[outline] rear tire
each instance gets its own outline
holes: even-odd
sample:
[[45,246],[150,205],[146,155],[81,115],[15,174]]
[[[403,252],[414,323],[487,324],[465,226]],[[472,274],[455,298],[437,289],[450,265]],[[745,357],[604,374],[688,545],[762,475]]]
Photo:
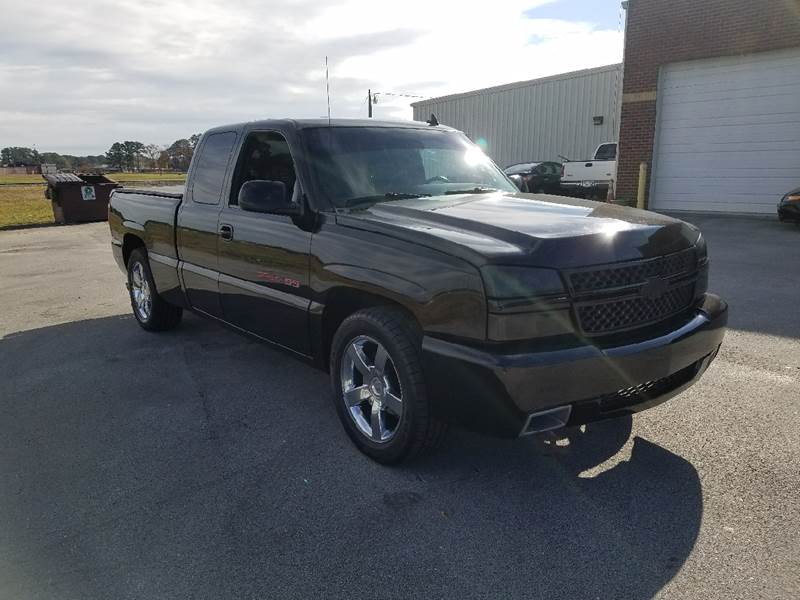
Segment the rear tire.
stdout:
[[175,328],[180,323],[182,316],[182,308],[168,303],[161,298],[157,291],[150,267],[145,248],[136,248],[132,252],[128,260],[127,268],[128,272],[128,286],[131,304],[134,316],[141,327],[148,331],[163,331]]
[[392,464],[411,459],[436,447],[443,437],[446,426],[433,416],[425,388],[420,358],[421,334],[416,323],[401,310],[388,307],[376,307],[358,311],[344,320],[334,336],[331,349],[330,368],[336,411],[349,437],[364,454],[381,463]]

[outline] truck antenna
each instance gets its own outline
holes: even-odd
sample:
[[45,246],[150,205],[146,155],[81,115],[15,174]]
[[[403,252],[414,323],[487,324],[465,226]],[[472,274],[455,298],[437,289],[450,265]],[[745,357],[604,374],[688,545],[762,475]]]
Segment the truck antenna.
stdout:
[[327,107],[327,113],[328,117],[329,127],[331,126],[330,97],[329,78],[328,57],[326,54],[325,58],[326,76],[326,85]]

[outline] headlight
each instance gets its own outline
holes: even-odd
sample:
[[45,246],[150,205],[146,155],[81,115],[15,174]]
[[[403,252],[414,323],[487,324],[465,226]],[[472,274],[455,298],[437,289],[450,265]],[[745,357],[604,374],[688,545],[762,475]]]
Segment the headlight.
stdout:
[[791,195],[787,195],[784,199],[785,202],[800,202],[800,194],[789,194]]
[[575,333],[570,314],[570,306],[566,290],[558,271],[550,269],[525,267],[499,266],[485,266],[481,270],[487,296],[488,311],[487,334],[489,340],[501,342],[554,336]]
[[698,298],[705,294],[708,288],[708,265],[707,246],[705,238],[700,234],[695,244],[698,266],[698,271],[697,282],[695,288],[695,294]]
[[697,255],[697,261],[701,264],[706,262],[708,258],[707,251],[707,246],[705,238],[700,233],[697,240],[695,243],[695,247]]
[[558,271],[550,269],[509,266],[485,266],[481,270],[488,297],[494,299],[530,299],[566,295],[565,289]]

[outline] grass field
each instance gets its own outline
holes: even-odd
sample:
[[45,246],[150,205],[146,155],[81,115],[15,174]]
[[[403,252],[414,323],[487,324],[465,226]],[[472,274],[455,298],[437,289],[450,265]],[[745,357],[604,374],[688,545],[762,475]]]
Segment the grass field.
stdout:
[[[12,226],[53,223],[52,205],[44,196],[45,189],[41,175],[10,175],[0,177],[0,228]],[[150,182],[180,182],[185,181],[185,173],[165,173],[160,175],[156,173],[123,173],[121,174],[111,174],[111,178],[121,183]],[[4,184],[20,184],[18,185],[2,185]]]
[[[111,173],[107,175],[110,179],[121,183],[128,182],[151,181],[184,181],[186,177],[185,173]],[[34,174],[32,175],[0,175],[0,185],[5,184],[43,184],[44,180],[41,175]]]
[[0,227],[20,225],[53,223],[53,216],[51,204],[44,196],[44,186],[18,186],[0,187]]
[[[49,224],[54,222],[51,203],[44,196],[45,189],[44,182],[40,175],[7,175],[0,177],[0,228],[23,225],[38,224]],[[153,182],[183,182],[187,176],[183,173],[121,173],[108,175],[112,179],[120,183]]]

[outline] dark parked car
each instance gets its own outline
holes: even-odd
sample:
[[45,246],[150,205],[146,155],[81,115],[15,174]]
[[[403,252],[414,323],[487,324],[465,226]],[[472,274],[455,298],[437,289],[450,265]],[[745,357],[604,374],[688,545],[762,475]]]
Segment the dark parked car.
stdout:
[[777,208],[778,216],[780,221],[793,221],[800,226],[800,187],[786,194],[779,203]]
[[504,171],[508,176],[520,176],[524,186],[521,190],[533,193],[539,193],[558,194],[560,189],[561,173],[562,163],[546,161],[544,162],[535,162],[515,164],[505,168]]
[[[717,296],[707,293],[708,261],[705,240],[694,226],[669,217],[619,206],[568,198],[524,195],[464,134],[446,127],[415,123],[315,119],[262,121],[216,128],[203,135],[191,164],[186,188],[116,189],[110,201],[109,220],[114,256],[127,277],[133,314],[143,329],[154,331],[176,327],[185,308],[279,347],[330,372],[335,408],[348,435],[363,452],[382,462],[398,462],[434,445],[450,422],[495,435],[514,437],[625,415],[659,404],[695,383],[716,356],[724,334],[728,306]],[[309,422],[306,435],[316,434]]]

